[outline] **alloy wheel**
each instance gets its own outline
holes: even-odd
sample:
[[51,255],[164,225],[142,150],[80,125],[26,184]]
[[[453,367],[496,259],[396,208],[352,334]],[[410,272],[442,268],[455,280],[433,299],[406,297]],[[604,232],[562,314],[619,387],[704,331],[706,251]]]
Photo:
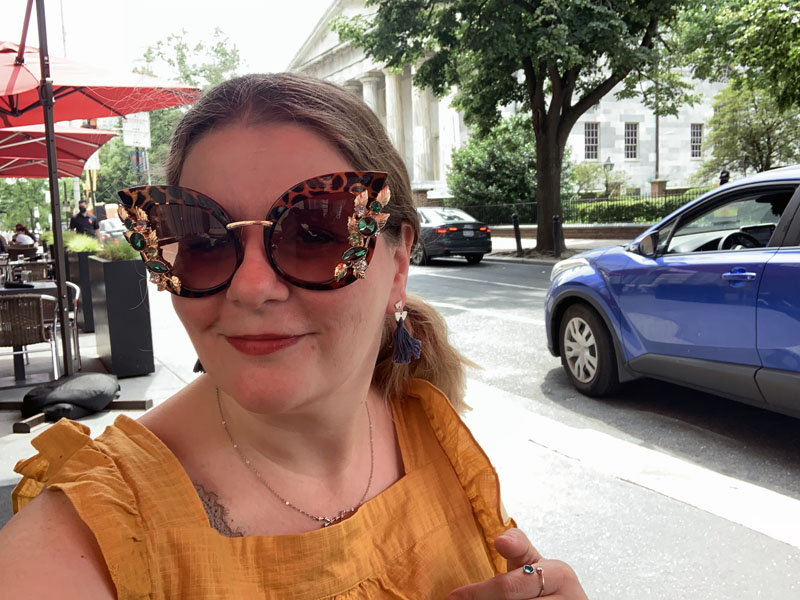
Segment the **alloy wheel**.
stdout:
[[564,353],[568,367],[575,379],[583,383],[588,383],[593,380],[597,372],[598,362],[597,345],[593,331],[585,320],[577,316],[570,319],[565,328],[563,341]]

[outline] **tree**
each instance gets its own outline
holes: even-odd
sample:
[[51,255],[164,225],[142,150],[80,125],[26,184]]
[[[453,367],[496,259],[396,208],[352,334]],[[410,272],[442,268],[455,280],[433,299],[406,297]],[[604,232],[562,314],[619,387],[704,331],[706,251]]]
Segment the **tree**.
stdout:
[[718,94],[714,103],[714,114],[708,124],[707,142],[711,149],[711,157],[702,165],[700,175],[705,181],[714,180],[723,169],[733,172],[745,173],[749,170],[760,172],[800,160],[800,113],[797,109],[779,110],[776,99],[766,92],[745,87],[738,89],[730,85]]
[[796,0],[707,0],[681,15],[679,30],[684,52],[697,77],[715,80],[731,79],[738,87],[745,82],[772,95],[781,109],[800,106],[800,6]]
[[[594,0],[367,0],[367,6],[378,8],[372,15],[336,20],[333,25],[341,38],[363,48],[367,54],[392,69],[415,66],[414,85],[431,88],[440,97],[456,87],[454,106],[463,111],[467,122],[486,132],[499,120],[499,107],[518,102],[530,109],[536,149],[537,175],[538,223],[550,222],[553,216],[561,213],[560,191],[564,154],[568,135],[579,117],[631,74],[638,81],[666,76],[662,53],[665,37],[659,34],[673,22],[679,9],[691,0],[631,0],[627,2],[601,2]],[[645,86],[640,90],[650,96],[658,89],[658,102],[654,103],[661,114],[672,114],[678,103],[688,98],[682,85]],[[538,228],[537,250],[552,251],[554,244],[552,227]],[[636,81],[630,81],[625,89],[636,90]]]
[[472,206],[535,202],[535,146],[531,135],[529,115],[518,114],[500,122],[486,134],[471,137],[467,144],[452,153],[452,166],[446,178],[456,206],[467,209]]
[[[33,232],[37,219],[41,225],[47,225],[47,216],[50,212],[49,197],[45,195],[48,189],[48,183],[46,179],[22,179],[6,180],[0,178],[0,218],[1,228],[12,232],[16,223],[22,223]],[[35,216],[38,211],[39,219]]]

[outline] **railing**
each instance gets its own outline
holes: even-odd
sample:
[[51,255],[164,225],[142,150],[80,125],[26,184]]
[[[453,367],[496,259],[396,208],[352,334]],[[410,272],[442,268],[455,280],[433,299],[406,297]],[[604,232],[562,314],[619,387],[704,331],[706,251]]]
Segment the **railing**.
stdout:
[[[676,209],[699,196],[705,189],[700,190],[694,189],[681,194],[670,194],[656,197],[644,196],[620,196],[609,198],[604,197],[587,199],[573,198],[562,198],[562,215],[564,224],[640,223],[645,224],[655,223]],[[495,225],[511,225],[512,215],[516,213],[521,224],[537,224],[537,202],[521,202],[502,204],[461,206],[453,199],[447,199],[446,205],[461,208],[478,220]]]

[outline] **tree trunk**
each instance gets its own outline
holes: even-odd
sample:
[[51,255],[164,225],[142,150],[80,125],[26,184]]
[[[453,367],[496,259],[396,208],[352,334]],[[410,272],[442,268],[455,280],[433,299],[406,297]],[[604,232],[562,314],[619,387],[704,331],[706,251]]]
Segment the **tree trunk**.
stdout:
[[[540,252],[555,252],[555,241],[553,223],[553,216],[561,216],[561,188],[562,162],[565,143],[559,141],[556,131],[547,131],[541,132],[537,130],[535,134],[536,138],[537,184],[536,196],[537,206],[537,243],[536,250]],[[563,238],[561,242],[561,251],[566,249]]]

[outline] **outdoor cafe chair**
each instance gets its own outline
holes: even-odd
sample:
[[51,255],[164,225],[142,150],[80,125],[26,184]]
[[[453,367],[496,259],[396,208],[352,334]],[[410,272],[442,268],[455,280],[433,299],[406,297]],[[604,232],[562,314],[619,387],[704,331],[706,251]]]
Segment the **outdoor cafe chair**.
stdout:
[[54,297],[43,295],[19,294],[21,295],[0,296],[0,347],[21,347],[22,349],[0,354],[6,356],[42,352],[47,350],[29,350],[27,346],[47,342],[50,346],[53,374],[54,380],[59,377],[58,355],[54,324],[56,320],[58,303]]
[[28,261],[23,265],[19,265],[15,267],[16,272],[31,271],[31,281],[39,281],[52,279],[51,274],[51,269],[49,264],[45,262],[38,262]]
[[9,245],[8,252],[9,261],[13,261],[28,258],[32,258],[36,256],[39,250],[33,245],[19,246]]

